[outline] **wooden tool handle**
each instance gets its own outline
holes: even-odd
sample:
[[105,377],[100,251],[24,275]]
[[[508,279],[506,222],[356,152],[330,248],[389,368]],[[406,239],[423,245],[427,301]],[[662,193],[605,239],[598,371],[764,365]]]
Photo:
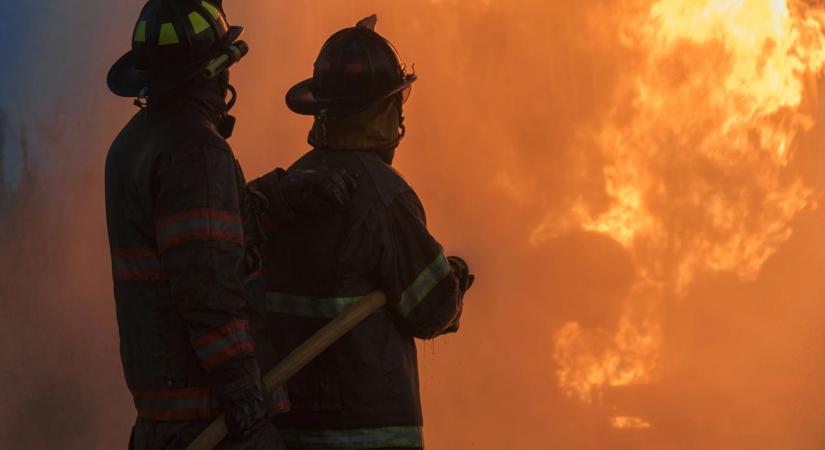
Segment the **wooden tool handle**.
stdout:
[[[276,388],[282,385],[294,375],[341,337],[354,328],[365,319],[386,304],[386,298],[384,293],[380,291],[374,291],[364,297],[328,323],[312,336],[296,348],[284,359],[265,375],[264,382],[267,392],[271,392]],[[185,450],[213,450],[223,439],[227,433],[226,423],[223,415],[215,419]]]

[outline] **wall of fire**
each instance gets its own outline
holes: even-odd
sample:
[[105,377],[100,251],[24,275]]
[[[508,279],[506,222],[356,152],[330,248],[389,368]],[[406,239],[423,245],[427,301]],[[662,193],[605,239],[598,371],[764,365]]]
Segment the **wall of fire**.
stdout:
[[[240,93],[235,150],[249,177],[290,162],[306,150],[307,119],[289,114],[281,99],[289,85],[308,76],[318,47],[329,34],[371,13],[380,14],[378,29],[391,39],[420,77],[406,111],[409,131],[396,163],[423,197],[432,229],[451,253],[466,255],[479,278],[468,300],[461,334],[420,345],[428,447],[432,449],[556,448],[569,449],[814,449],[823,447],[823,348],[825,240],[822,236],[823,146],[821,75],[825,58],[825,4],[792,0],[624,0],[571,2],[464,0],[227,2],[231,20],[246,26],[252,53],[232,74]],[[0,77],[0,331],[0,448],[108,449],[124,444],[134,414],[120,376],[102,205],[102,165],[107,145],[133,111],[129,101],[110,97],[103,82],[109,65],[127,46],[139,0],[94,1],[81,4],[38,0],[0,3],[0,43],[8,65]]]

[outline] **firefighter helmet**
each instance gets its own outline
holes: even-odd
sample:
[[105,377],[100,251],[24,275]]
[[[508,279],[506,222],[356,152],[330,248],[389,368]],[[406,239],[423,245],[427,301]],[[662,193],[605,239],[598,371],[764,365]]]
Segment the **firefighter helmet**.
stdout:
[[242,58],[246,53],[246,44],[238,40],[243,31],[242,27],[228,25],[220,0],[150,0],[142,10],[132,34],[132,49],[114,64],[107,77],[108,86],[115,95],[126,97],[134,97],[161,94],[181,86],[201,74],[212,76]]
[[313,77],[297,84],[289,90],[286,96],[286,103],[291,110],[299,114],[312,115],[340,116],[361,112],[376,102],[400,93],[407,93],[417,78],[415,74],[411,74],[407,72],[392,44],[373,29],[378,18],[374,15],[360,21],[355,27],[343,29],[332,35],[324,44],[314,64]]

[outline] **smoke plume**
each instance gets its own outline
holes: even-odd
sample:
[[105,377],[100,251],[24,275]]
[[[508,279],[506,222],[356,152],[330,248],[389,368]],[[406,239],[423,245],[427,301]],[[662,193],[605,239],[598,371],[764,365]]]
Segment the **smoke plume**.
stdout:
[[[819,204],[824,189],[820,81],[825,55],[825,7],[820,2],[752,0],[626,0],[563,2],[536,0],[410,0],[224,2],[231,22],[245,25],[251,54],[231,72],[239,93],[237,130],[231,144],[250,179],[303,154],[311,119],[288,113],[282,97],[291,85],[310,76],[318,48],[331,33],[377,12],[377,30],[391,40],[419,77],[405,111],[408,132],[395,163],[423,199],[431,229],[449,252],[466,258],[478,279],[467,298],[461,333],[419,345],[428,449],[738,450],[755,449],[812,450],[824,446],[825,389],[817,383],[825,372],[824,326],[825,256],[825,214]],[[121,373],[103,209],[102,165],[109,143],[134,110],[129,101],[108,95],[104,79],[109,66],[128,46],[139,0],[64,2],[33,0],[0,4],[0,41],[10,66],[0,78],[0,314],[0,448],[105,450],[125,447],[134,413]]]

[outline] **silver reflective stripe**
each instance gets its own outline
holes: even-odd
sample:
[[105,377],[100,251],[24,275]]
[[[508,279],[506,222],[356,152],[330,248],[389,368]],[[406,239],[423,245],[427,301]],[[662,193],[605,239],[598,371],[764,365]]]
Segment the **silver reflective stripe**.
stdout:
[[398,426],[390,427],[332,430],[300,430],[278,429],[288,447],[303,448],[334,449],[350,450],[359,449],[371,449],[389,447],[400,447],[423,448],[423,432],[421,427],[415,426]]
[[204,360],[209,358],[222,351],[234,346],[240,346],[241,343],[250,339],[246,331],[247,330],[239,330],[227,336],[222,336],[216,339],[212,342],[201,347],[196,347],[195,351],[199,359]]
[[402,293],[401,300],[398,306],[399,313],[404,317],[408,316],[413,309],[428,295],[433,288],[451,272],[451,266],[442,252],[434,259]]
[[301,296],[275,292],[266,292],[266,309],[271,312],[281,313],[295,316],[313,318],[330,319],[336,317],[349,307],[358,302],[363,297],[340,297],[320,298]]

